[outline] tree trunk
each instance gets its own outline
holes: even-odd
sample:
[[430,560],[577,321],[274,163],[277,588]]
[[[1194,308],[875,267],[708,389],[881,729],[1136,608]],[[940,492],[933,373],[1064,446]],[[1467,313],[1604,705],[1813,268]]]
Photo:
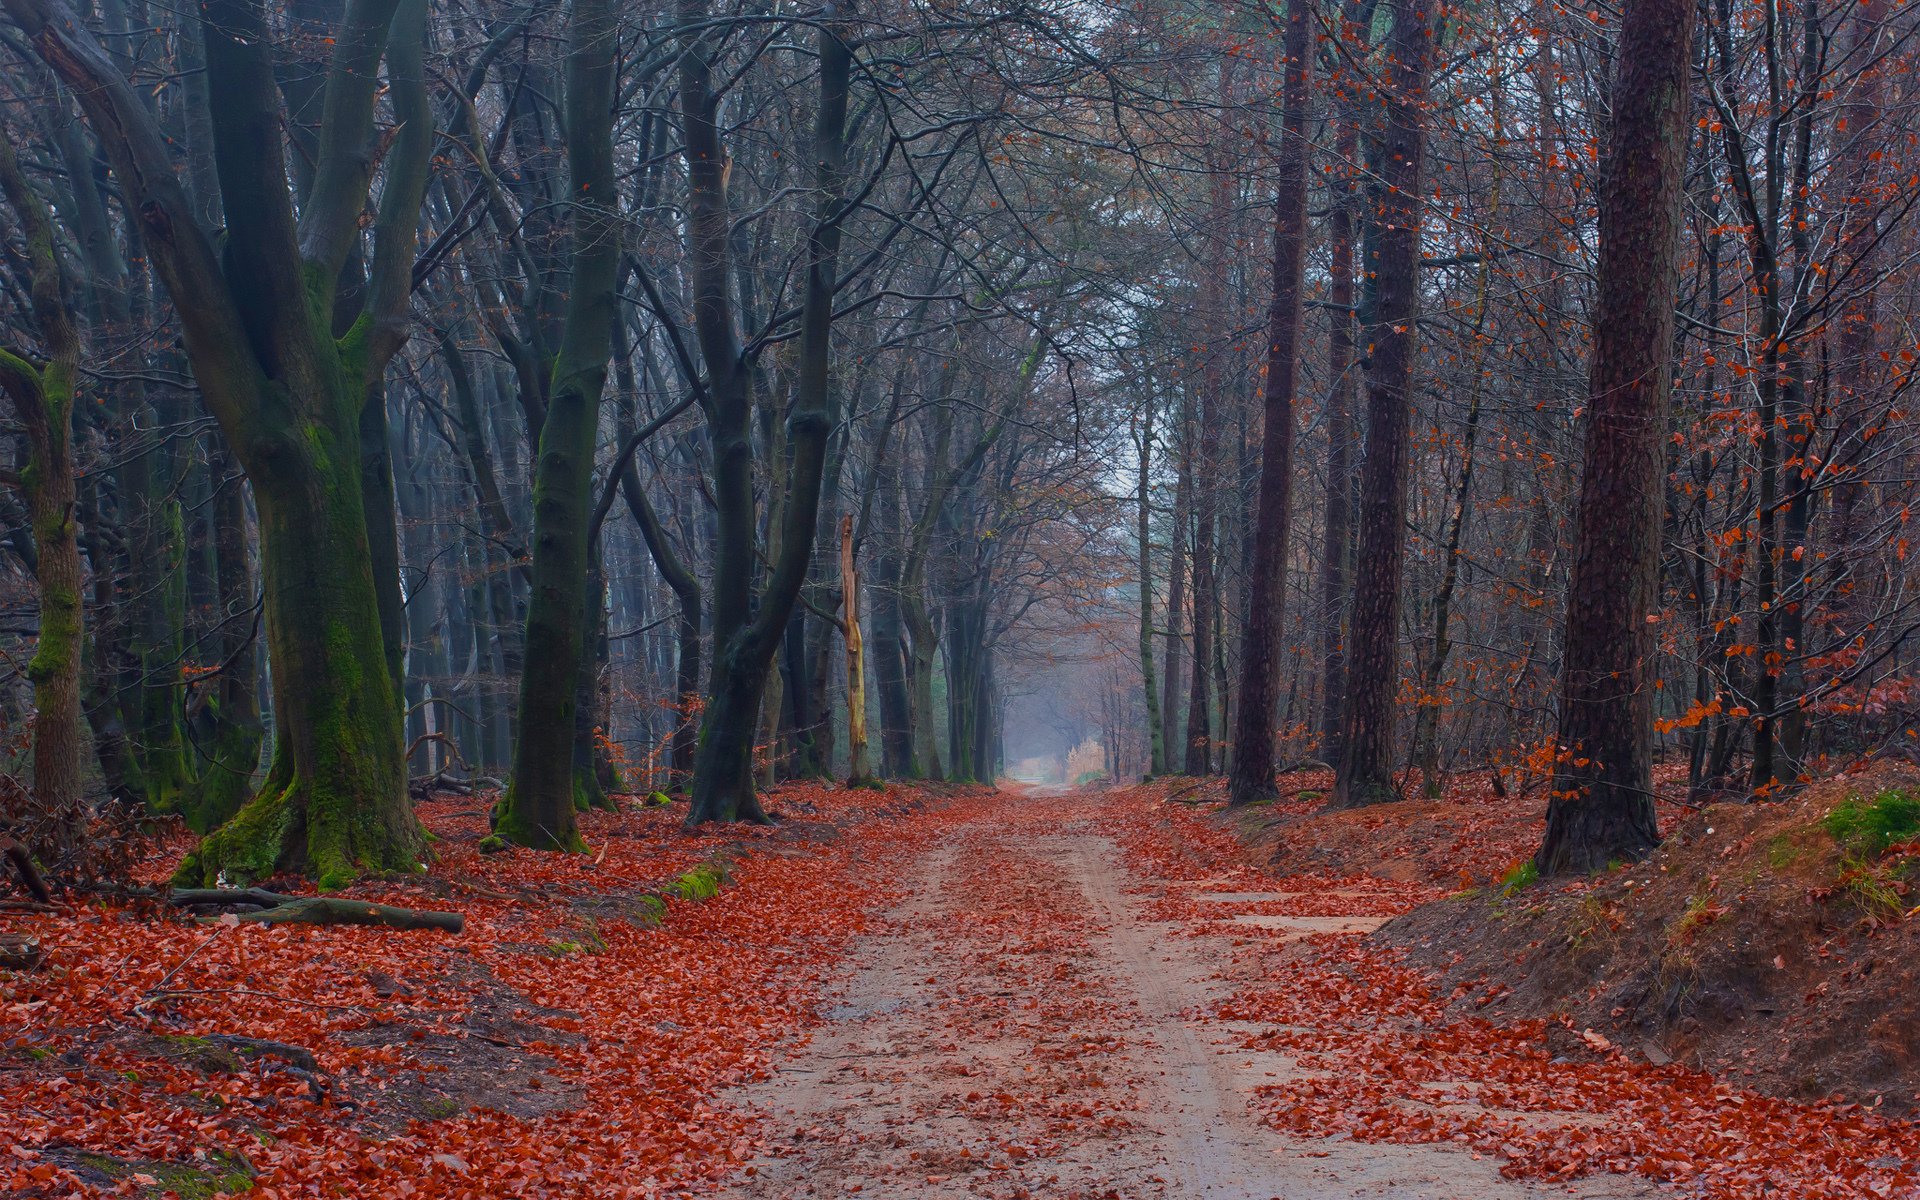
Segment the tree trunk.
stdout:
[[246,487],[223,447],[209,450],[208,470],[214,477],[213,515],[218,603],[216,615],[221,623],[219,673],[208,707],[212,732],[210,743],[202,747],[207,759],[191,801],[182,807],[189,826],[202,833],[219,827],[236,814],[252,794],[264,736],[257,685],[259,620],[255,614],[255,586],[249,551]]
[[[1354,385],[1353,187],[1350,178],[1335,183],[1328,223],[1330,254],[1328,369],[1330,376],[1327,419],[1328,439],[1324,538],[1319,606],[1319,645],[1322,662],[1321,707],[1318,721],[1322,758],[1336,763],[1340,755],[1340,726],[1344,701],[1348,639],[1345,619],[1353,572],[1352,465],[1356,436],[1354,402],[1358,390]],[[1335,170],[1345,172],[1357,156],[1357,122],[1344,110],[1336,115]]]
[[580,781],[575,759],[581,656],[591,651],[584,628],[594,556],[588,545],[599,409],[612,348],[619,252],[612,125],[616,71],[616,14],[611,0],[575,0],[571,17],[567,77],[567,144],[573,219],[573,266],[564,327],[540,434],[535,490],[532,580],[519,706],[520,722],[512,778],[499,806],[495,834],[504,840],[540,849],[584,849],[574,820]]
[[1151,540],[1151,467],[1153,436],[1153,398],[1149,395],[1143,399],[1141,420],[1137,430],[1138,463],[1136,536],[1138,559],[1139,614],[1139,648],[1149,750],[1148,774],[1157,776],[1167,772],[1166,743],[1163,736],[1158,679],[1155,665]]
[[377,62],[385,48],[397,105],[419,99],[423,3],[362,3],[341,24],[328,72],[329,112],[311,194],[296,221],[289,189],[263,12],[248,4],[216,0],[203,8],[210,104],[228,230],[218,255],[169,167],[166,143],[142,100],[59,0],[5,0],[43,58],[76,90],[140,222],[141,243],[173,299],[196,381],[255,486],[260,517],[266,620],[277,696],[275,765],[258,796],[181,863],[176,877],[187,882],[301,871],[334,888],[365,870],[417,870],[425,839],[406,801],[399,701],[388,675],[360,488],[358,419],[369,385],[403,340],[406,308],[395,278],[409,264],[432,129],[412,120],[396,141],[374,229],[375,269],[361,318],[337,340],[330,329],[336,289],[366,207]]
[[898,469],[885,460],[876,465],[876,545],[871,592],[873,598],[872,647],[880,713],[882,774],[888,778],[918,778],[924,772],[914,752],[913,721],[906,627],[902,610],[901,524]]
[[[81,817],[81,771],[84,740],[81,707],[81,669],[85,639],[85,616],[81,600],[83,577],[77,531],[77,493],[71,443],[74,390],[81,348],[63,296],[57,254],[47,211],[29,187],[10,146],[0,142],[0,186],[25,236],[34,317],[52,357],[43,369],[0,349],[0,390],[9,394],[26,435],[28,455],[21,482],[26,490],[35,551],[34,566],[40,611],[37,647],[27,671],[34,688],[33,797],[53,842],[77,834]],[[58,847],[29,846],[29,850],[44,852]]]
[[1695,12],[1690,0],[1636,0],[1626,8],[1621,30],[1609,163],[1599,198],[1600,237],[1586,445],[1567,622],[1558,753],[1545,837],[1535,860],[1543,874],[1586,872],[1645,855],[1658,841],[1651,777],[1654,630],[1647,618],[1655,610],[1673,327],[1689,94],[1689,51]]
[[1284,605],[1293,464],[1294,414],[1302,307],[1301,296],[1306,244],[1308,144],[1306,108],[1311,84],[1312,0],[1294,0],[1289,4],[1285,40],[1284,112],[1277,168],[1272,275],[1260,469],[1247,600],[1247,627],[1242,654],[1229,803],[1236,806],[1277,798],[1274,756],[1274,711],[1284,631]]
[[822,23],[817,29],[820,81],[812,151],[818,195],[808,249],[795,399],[789,422],[791,454],[779,554],[760,597],[758,614],[751,613],[755,539],[751,384],[739,351],[730,294],[730,221],[725,179],[728,160],[721,143],[708,54],[713,48],[706,0],[678,0],[681,29],[680,89],[689,177],[688,225],[691,292],[696,329],[707,371],[708,409],[719,533],[714,572],[714,650],[689,822],[767,820],[753,790],[753,742],[768,671],[811,561],[826,449],[833,425],[828,376],[841,214],[847,99],[852,57],[838,22]]
[[1382,184],[1378,231],[1374,238],[1377,299],[1368,338],[1373,347],[1368,385],[1368,447],[1362,472],[1358,551],[1349,641],[1347,692],[1333,806],[1352,807],[1399,799],[1393,774],[1397,678],[1413,372],[1416,366],[1421,216],[1425,151],[1424,118],[1431,47],[1431,13],[1427,0],[1395,0],[1389,59],[1393,63],[1382,147]]
[[847,669],[848,744],[849,756],[848,786],[857,786],[870,781],[865,678],[864,644],[861,626],[860,581],[855,562],[852,515],[842,516],[840,535],[840,569],[844,611]]
[[[1188,397],[1183,391],[1180,427],[1180,452],[1177,458],[1177,475],[1169,541],[1169,580],[1161,711],[1168,766],[1172,770],[1175,746],[1183,746],[1178,724],[1179,686],[1184,673],[1183,655],[1187,606],[1187,538],[1193,486],[1192,423]],[[1180,770],[1185,771],[1183,751]]]

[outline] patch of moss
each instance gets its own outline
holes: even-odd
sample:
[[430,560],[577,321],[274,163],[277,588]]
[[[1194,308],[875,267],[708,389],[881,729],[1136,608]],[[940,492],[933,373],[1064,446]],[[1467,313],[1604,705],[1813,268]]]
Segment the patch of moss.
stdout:
[[725,879],[724,871],[717,863],[710,861],[698,865],[683,874],[664,889],[666,894],[683,900],[696,901],[709,899],[717,895]]
[[1891,845],[1920,837],[1920,795],[1905,790],[1889,789],[1881,792],[1869,801],[1857,796],[1850,796],[1838,804],[1823,820],[1823,827],[1845,851],[1862,858],[1879,858]]
[[218,1196],[243,1194],[252,1188],[254,1173],[250,1163],[238,1156],[216,1152],[208,1156],[206,1164],[185,1164],[148,1160],[122,1160],[99,1154],[85,1153],[77,1156],[80,1162],[118,1181],[127,1181],[143,1175],[154,1182],[142,1184],[138,1195],[155,1199],[171,1195],[183,1200],[211,1200]]

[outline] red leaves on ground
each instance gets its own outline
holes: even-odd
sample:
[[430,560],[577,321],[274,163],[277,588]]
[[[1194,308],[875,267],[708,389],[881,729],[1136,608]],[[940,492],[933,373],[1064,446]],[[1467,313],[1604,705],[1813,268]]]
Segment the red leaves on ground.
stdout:
[[[903,810],[911,795],[797,786],[779,790],[773,804],[797,819],[782,829],[682,833],[679,810],[584,815],[592,855],[477,854],[485,822],[471,798],[422,806],[440,855],[423,879],[357,886],[353,896],[415,907],[459,908],[468,918],[463,937],[348,927],[205,926],[104,906],[23,921],[43,934],[51,965],[38,973],[0,975],[0,1111],[16,1147],[0,1164],[0,1191],[9,1195],[104,1194],[114,1190],[81,1168],[83,1153],[125,1162],[206,1163],[210,1152],[244,1157],[256,1172],[256,1196],[646,1196],[723,1176],[757,1149],[745,1116],[715,1109],[720,1090],[761,1073],[769,1048],[812,1023],[817,997],[836,957],[889,885],[859,861],[912,829],[866,819]],[[659,929],[599,914],[601,902],[631,900],[725,850],[735,883],[703,903],[674,903]],[[433,1095],[465,1048],[485,1053],[465,1071],[517,1079],[539,1116],[513,1115]],[[321,1101],[302,1075],[267,1057],[209,1074],[199,1056],[215,1033],[288,1043],[316,1056]],[[502,1093],[479,1099],[516,1109],[525,1098]]]
[[[1244,1044],[1291,1055],[1307,1076],[1264,1090],[1259,1104],[1269,1125],[1294,1135],[1405,1143],[1454,1142],[1503,1158],[1508,1176],[1557,1179],[1599,1171],[1627,1172],[1686,1187],[1688,1195],[1733,1200],[1762,1195],[1823,1198],[1920,1196],[1920,1157],[1914,1154],[1916,1122],[1883,1120],[1859,1105],[1809,1105],[1762,1097],[1685,1067],[1636,1061],[1599,1035],[1530,1022],[1507,1025],[1449,1018],[1426,973],[1404,966],[1397,953],[1354,934],[1323,934],[1292,941],[1242,925],[1207,920],[1198,929],[1257,943],[1236,965],[1242,988],[1213,1016],[1269,1026]],[[1270,875],[1245,865],[1239,841],[1216,816],[1162,800],[1165,784],[1113,793],[1110,826],[1136,864],[1168,880],[1203,880],[1207,890],[1300,893],[1234,911],[1394,915],[1438,895],[1426,885],[1302,875]],[[1166,915],[1189,919],[1213,915],[1191,888],[1169,890]]]

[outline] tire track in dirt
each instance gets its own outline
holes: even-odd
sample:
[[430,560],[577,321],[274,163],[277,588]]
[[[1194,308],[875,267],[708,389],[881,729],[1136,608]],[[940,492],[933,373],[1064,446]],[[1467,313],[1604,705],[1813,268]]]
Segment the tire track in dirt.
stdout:
[[770,1153],[751,1165],[726,1194],[752,1198],[985,1196],[1016,1200],[1044,1197],[1335,1200],[1386,1196],[1406,1200],[1518,1200],[1547,1196],[1626,1197],[1650,1194],[1625,1179],[1586,1180],[1574,1188],[1520,1184],[1500,1178],[1497,1161],[1447,1146],[1393,1146],[1289,1138],[1258,1123],[1248,1106],[1255,1089],[1301,1075],[1284,1054],[1244,1049],[1245,1028],[1208,1015],[1231,988],[1231,939],[1183,936],[1178,924],[1149,921],[1139,878],[1072,797],[1007,798],[899,868],[911,892],[857,947],[845,983],[826,1010],[826,1024],[740,1099],[762,1115]]

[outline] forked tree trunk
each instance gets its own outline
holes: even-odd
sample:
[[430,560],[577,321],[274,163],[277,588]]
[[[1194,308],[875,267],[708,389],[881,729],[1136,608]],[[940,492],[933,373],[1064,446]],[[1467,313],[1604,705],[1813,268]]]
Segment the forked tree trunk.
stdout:
[[823,22],[818,28],[819,94],[812,149],[818,195],[808,249],[794,406],[788,423],[791,445],[778,554],[753,613],[755,519],[751,382],[740,352],[734,321],[729,241],[732,232],[725,180],[727,160],[717,124],[718,106],[707,56],[715,45],[706,0],[680,0],[680,91],[689,175],[688,230],[692,306],[707,382],[718,529],[713,588],[714,648],[688,822],[768,820],[754,791],[752,755],[769,670],[811,561],[827,444],[833,425],[828,373],[841,218],[846,112],[852,57],[842,21]]
[[1378,295],[1368,338],[1373,347],[1368,392],[1368,447],[1362,475],[1358,549],[1349,640],[1347,692],[1333,806],[1350,807],[1395,800],[1400,796],[1393,776],[1397,679],[1412,385],[1416,357],[1421,216],[1425,149],[1424,125],[1433,14],[1429,0],[1396,0],[1389,51],[1392,64],[1381,156],[1383,184],[1372,268]]
[[406,799],[399,698],[388,675],[360,488],[358,420],[368,387],[405,337],[406,288],[433,131],[425,121],[408,121],[387,158],[387,179],[375,225],[374,265],[360,321],[336,340],[330,321],[342,268],[360,237],[372,170],[372,119],[383,48],[397,104],[415,104],[425,91],[419,64],[426,9],[422,0],[349,0],[330,51],[325,124],[307,203],[293,215],[264,10],[244,0],[211,0],[201,8],[212,124],[227,224],[224,246],[217,252],[171,167],[171,152],[146,103],[62,0],[5,0],[6,8],[53,71],[74,89],[113,167],[152,265],[171,295],[198,385],[253,483],[260,516],[266,626],[272,654],[278,730],[275,764],[258,796],[180,865],[179,881],[245,880],[279,872],[304,871],[331,888],[366,870],[418,870],[424,839]]
[[1285,39],[1284,111],[1279,152],[1261,456],[1247,602],[1247,618],[1234,737],[1229,803],[1238,806],[1278,797],[1274,755],[1274,713],[1284,630],[1284,604],[1293,463],[1294,413],[1302,307],[1301,295],[1306,243],[1308,145],[1306,107],[1311,84],[1313,3],[1309,0],[1291,0]]
[[1695,15],[1691,0],[1633,0],[1625,7],[1613,100],[1614,122],[1599,205],[1600,231],[1587,435],[1566,628],[1558,754],[1544,840],[1535,860],[1543,874],[1586,872],[1645,855],[1658,841],[1651,772],[1654,637],[1647,619],[1657,602],[1666,430],[1689,95],[1689,50]]

